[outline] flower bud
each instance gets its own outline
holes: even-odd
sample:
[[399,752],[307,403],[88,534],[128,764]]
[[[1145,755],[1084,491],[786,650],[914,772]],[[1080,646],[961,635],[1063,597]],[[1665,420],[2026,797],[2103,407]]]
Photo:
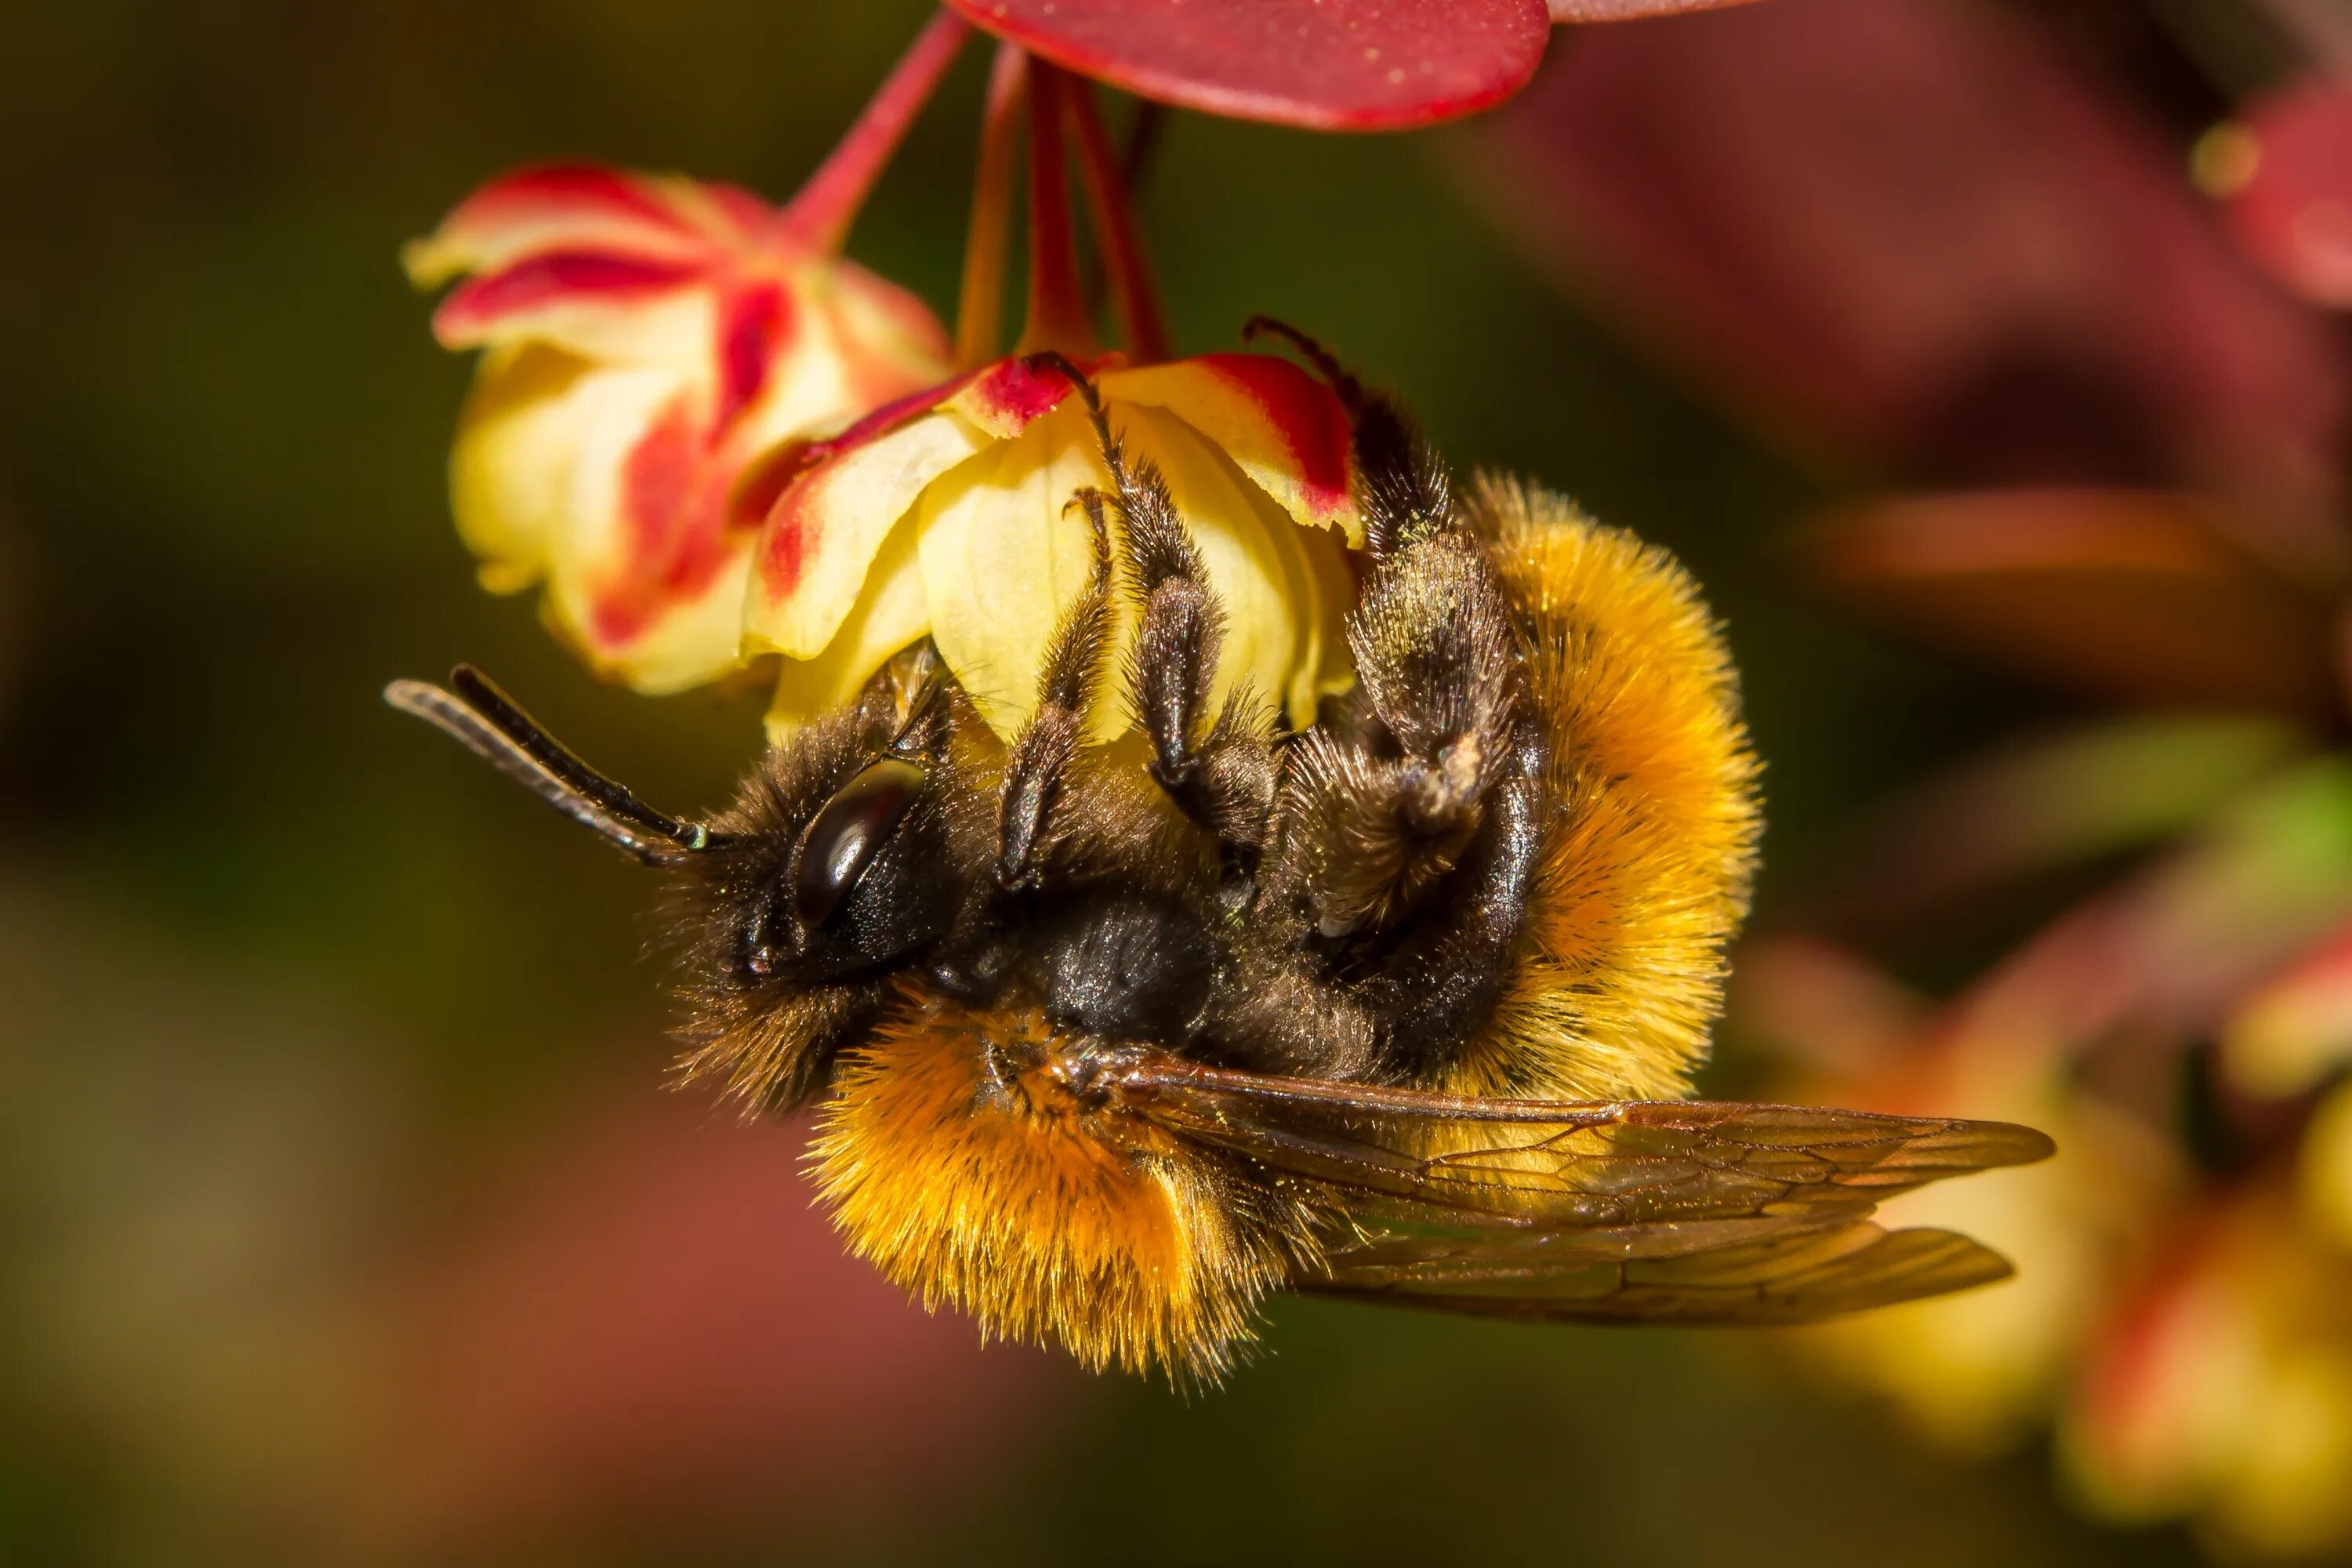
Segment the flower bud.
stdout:
[[446,348],[484,350],[450,461],[456,521],[491,590],[515,593],[544,581],[546,618],[598,671],[656,693],[703,683],[738,666],[746,574],[761,509],[738,494],[757,459],[783,443],[833,434],[866,410],[944,375],[945,334],[914,296],[814,245],[774,208],[736,187],[588,167],[544,167],[487,184],[403,254],[411,279],[425,288],[465,275],[435,312],[435,334]]

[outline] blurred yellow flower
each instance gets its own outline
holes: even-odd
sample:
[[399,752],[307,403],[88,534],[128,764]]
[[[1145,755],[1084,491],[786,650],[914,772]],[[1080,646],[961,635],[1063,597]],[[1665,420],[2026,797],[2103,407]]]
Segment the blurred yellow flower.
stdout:
[[[1067,505],[1078,489],[1111,486],[1084,406],[1058,372],[1010,358],[878,415],[826,448],[779,496],[757,551],[744,620],[745,650],[787,656],[770,723],[778,734],[852,697],[866,676],[899,649],[928,635],[992,727],[1009,737],[1031,713],[1045,646],[1092,571],[1089,525]],[[1112,358],[1092,368],[1110,424],[1132,457],[1159,466],[1228,616],[1217,696],[1244,684],[1300,727],[1311,722],[1318,698],[1349,682],[1341,620],[1354,595],[1346,550],[1363,537],[1352,494],[1350,423],[1337,395],[1297,365],[1267,354],[1222,353],[1128,369]],[[1107,741],[1127,726],[1115,698],[1099,705],[1093,734]],[[1133,627],[1122,603],[1115,660]]]
[[2151,840],[2158,847],[2129,874],[2065,910],[1956,996],[1934,1005],[1821,935],[1763,938],[1742,961],[1746,1023],[1807,1064],[1801,1092],[1895,1110],[2029,1120],[2053,1132],[2061,1152],[2046,1164],[1887,1205],[1904,1222],[1961,1226],[2017,1260],[2019,1279],[1993,1291],[1881,1312],[1809,1331],[1804,1343],[1829,1366],[1887,1394],[1914,1423],[1948,1444],[1980,1452],[2013,1444],[2049,1416],[2068,1488],[2089,1512],[2125,1522],[2183,1520],[2228,1555],[2300,1556],[2352,1542],[2352,755],[2276,747],[2231,721],[2186,717],[2052,740],[1958,774],[1895,813],[1865,862],[1882,910],[1924,889],[1937,901],[2075,857]]
[[480,189],[403,255],[410,277],[423,288],[470,274],[438,307],[433,326],[445,347],[484,350],[449,468],[456,521],[494,592],[519,592],[544,580],[546,618],[599,671],[656,693],[704,682],[739,665],[741,602],[761,508],[738,491],[755,461],[783,442],[833,434],[870,407],[944,376],[946,337],[929,310],[910,294],[842,259],[788,215],[734,187],[586,167],[526,170]]
[[2263,1183],[2197,1217],[2140,1276],[2098,1339],[2059,1422],[2060,1456],[2074,1489],[2091,1509],[2110,1520],[2142,1521],[2195,1513],[2208,1537],[2236,1553],[2300,1554],[2339,1544],[2352,1529],[2352,1257],[2308,1245],[2284,1188]]

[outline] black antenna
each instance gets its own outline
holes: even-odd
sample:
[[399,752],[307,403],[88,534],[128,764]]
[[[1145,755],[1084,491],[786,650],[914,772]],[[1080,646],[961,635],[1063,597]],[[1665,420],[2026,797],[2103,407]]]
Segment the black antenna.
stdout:
[[383,697],[390,705],[435,725],[563,813],[648,865],[670,866],[726,841],[699,824],[682,822],[656,811],[566,748],[478,669],[461,663],[451,673],[452,690],[416,680],[396,680],[386,687]]

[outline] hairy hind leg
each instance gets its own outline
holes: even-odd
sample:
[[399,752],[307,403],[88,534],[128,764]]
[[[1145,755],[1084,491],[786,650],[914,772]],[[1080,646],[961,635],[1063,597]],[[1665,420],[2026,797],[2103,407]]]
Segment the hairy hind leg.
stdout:
[[1110,637],[1110,549],[1102,493],[1086,489],[1070,503],[1083,509],[1093,531],[1094,564],[1087,588],[1067,610],[1045,652],[1037,706],[1010,746],[1001,787],[996,879],[1007,890],[1035,887],[1053,847],[1066,832],[1058,816],[1089,711],[1100,685]]
[[1541,839],[1541,740],[1525,708],[1525,656],[1508,604],[1483,543],[1455,503],[1450,475],[1394,403],[1364,386],[1302,332],[1262,321],[1252,328],[1285,336],[1324,372],[1353,416],[1359,496],[1373,563],[1348,626],[1360,689],[1333,719],[1302,736],[1285,756],[1276,844],[1265,881],[1266,896],[1289,904],[1328,956],[1325,1000],[1376,1037],[1369,1071],[1411,1079],[1469,1038],[1489,1014],[1520,930]]
[[1499,582],[1479,540],[1455,505],[1450,474],[1393,402],[1367,389],[1317,342],[1294,328],[1259,317],[1248,331],[1284,336],[1328,377],[1354,419],[1359,499],[1373,563],[1348,626],[1360,689],[1338,720],[1303,736],[1286,767],[1285,859],[1327,939],[1393,925],[1454,868],[1485,820],[1486,803],[1509,768],[1522,729],[1522,653]]

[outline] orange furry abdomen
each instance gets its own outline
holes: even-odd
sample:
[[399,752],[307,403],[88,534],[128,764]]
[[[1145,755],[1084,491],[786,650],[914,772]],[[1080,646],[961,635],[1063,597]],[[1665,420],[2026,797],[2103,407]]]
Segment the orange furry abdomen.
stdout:
[[1280,1263],[1219,1199],[1223,1175],[1208,1155],[1129,1115],[1080,1103],[1049,1071],[1058,1043],[1035,1013],[975,1011],[910,994],[865,1047],[843,1060],[811,1152],[817,1181],[852,1248],[930,1308],[950,1302],[978,1318],[985,1332],[1013,1341],[1064,1343],[1090,1369],[1164,1367],[1214,1377],[1250,1334],[1256,1302],[1283,1281]]
[[1736,673],[1717,626],[1689,577],[1667,552],[1587,517],[1563,497],[1492,478],[1480,483],[1471,509],[1528,643],[1528,691],[1548,745],[1546,847],[1528,901],[1522,943],[1492,1019],[1439,1086],[1453,1093],[1571,1099],[1676,1098],[1687,1093],[1721,1004],[1725,948],[1745,913],[1759,826],[1754,762],[1740,717]]

